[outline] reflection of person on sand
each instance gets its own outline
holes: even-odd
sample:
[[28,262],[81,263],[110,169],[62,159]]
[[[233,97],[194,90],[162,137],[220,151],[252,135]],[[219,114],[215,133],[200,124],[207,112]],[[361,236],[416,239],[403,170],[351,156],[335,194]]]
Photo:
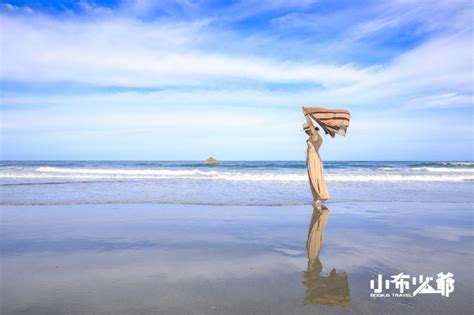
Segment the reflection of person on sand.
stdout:
[[348,276],[346,272],[338,272],[333,268],[328,276],[321,275],[323,267],[319,259],[319,255],[323,244],[323,234],[328,218],[329,210],[325,205],[314,206],[314,210],[309,228],[307,244],[308,263],[307,270],[303,275],[303,284],[306,288],[305,305],[310,304],[320,304],[334,306],[336,305],[345,307],[351,304],[350,292],[348,282]]

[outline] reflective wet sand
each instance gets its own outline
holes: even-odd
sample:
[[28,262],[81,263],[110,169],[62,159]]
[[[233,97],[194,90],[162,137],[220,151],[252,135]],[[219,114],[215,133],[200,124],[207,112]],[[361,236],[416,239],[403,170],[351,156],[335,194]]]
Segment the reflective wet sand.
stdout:
[[[354,313],[358,314],[407,313],[471,314],[473,309],[473,220],[472,203],[384,202],[348,202],[344,203],[329,203],[324,207],[314,209],[310,206],[286,207],[236,207],[161,205],[6,206],[2,207],[1,218],[1,313],[93,314],[313,314]],[[412,298],[371,298],[369,284],[379,273],[388,276],[401,273],[430,276],[449,271],[455,275],[455,291],[447,298],[437,294],[416,296]]]

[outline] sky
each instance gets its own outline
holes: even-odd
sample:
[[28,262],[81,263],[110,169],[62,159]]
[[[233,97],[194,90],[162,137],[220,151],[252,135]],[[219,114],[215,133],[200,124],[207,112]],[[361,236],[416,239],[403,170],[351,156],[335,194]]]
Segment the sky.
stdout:
[[304,160],[306,147],[301,106],[306,105],[350,110],[352,117],[347,136],[332,138],[326,135],[320,152],[324,160],[474,160],[473,71],[473,4],[471,0],[447,0],[431,1],[397,0],[378,1],[290,0],[201,1],[197,0],[49,1],[9,1],[0,2],[0,135],[1,139],[0,156],[2,160],[202,160],[211,155],[222,160]]

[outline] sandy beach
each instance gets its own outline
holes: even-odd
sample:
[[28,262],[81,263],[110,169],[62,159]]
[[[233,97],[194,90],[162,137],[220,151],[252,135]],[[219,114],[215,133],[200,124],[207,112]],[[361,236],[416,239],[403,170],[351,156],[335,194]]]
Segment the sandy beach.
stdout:
[[[472,204],[468,202],[336,202],[327,204],[329,213],[323,234],[324,240],[319,257],[322,267],[321,277],[327,276],[333,268],[348,275],[349,304],[329,306],[306,300],[312,285],[303,283],[303,276],[308,267],[306,244],[313,210],[311,206],[260,207],[248,206],[150,205],[124,204],[90,205],[2,206],[2,256],[2,314],[34,313],[39,314],[313,314],[351,313],[358,314],[376,313],[395,314],[471,314],[473,307]],[[455,290],[448,299],[439,295],[425,295],[414,298],[370,298],[369,282],[379,273],[388,274],[400,273],[432,275],[449,271],[456,276]]]

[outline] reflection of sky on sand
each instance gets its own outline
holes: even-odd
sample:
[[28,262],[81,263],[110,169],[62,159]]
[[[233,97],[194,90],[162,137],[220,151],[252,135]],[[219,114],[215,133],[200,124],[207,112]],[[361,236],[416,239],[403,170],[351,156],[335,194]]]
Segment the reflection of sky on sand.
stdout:
[[[199,313],[324,313],[352,312],[357,313],[444,312],[469,313],[472,308],[472,234],[468,234],[472,223],[471,205],[460,203],[379,203],[330,204],[330,217],[324,230],[324,245],[320,247],[321,275],[328,276],[333,268],[348,274],[351,304],[344,308],[321,305],[303,305],[308,290],[302,283],[302,274],[308,270],[307,248],[308,230],[313,214],[312,207],[236,207],[127,205],[58,207],[3,207],[2,212],[2,283],[3,311],[74,312],[113,312],[132,313],[157,311],[168,314]],[[449,300],[438,296],[423,296],[407,300],[373,300],[368,297],[370,277],[378,273],[389,275],[400,273],[433,275],[442,271],[455,273],[456,290]]]

